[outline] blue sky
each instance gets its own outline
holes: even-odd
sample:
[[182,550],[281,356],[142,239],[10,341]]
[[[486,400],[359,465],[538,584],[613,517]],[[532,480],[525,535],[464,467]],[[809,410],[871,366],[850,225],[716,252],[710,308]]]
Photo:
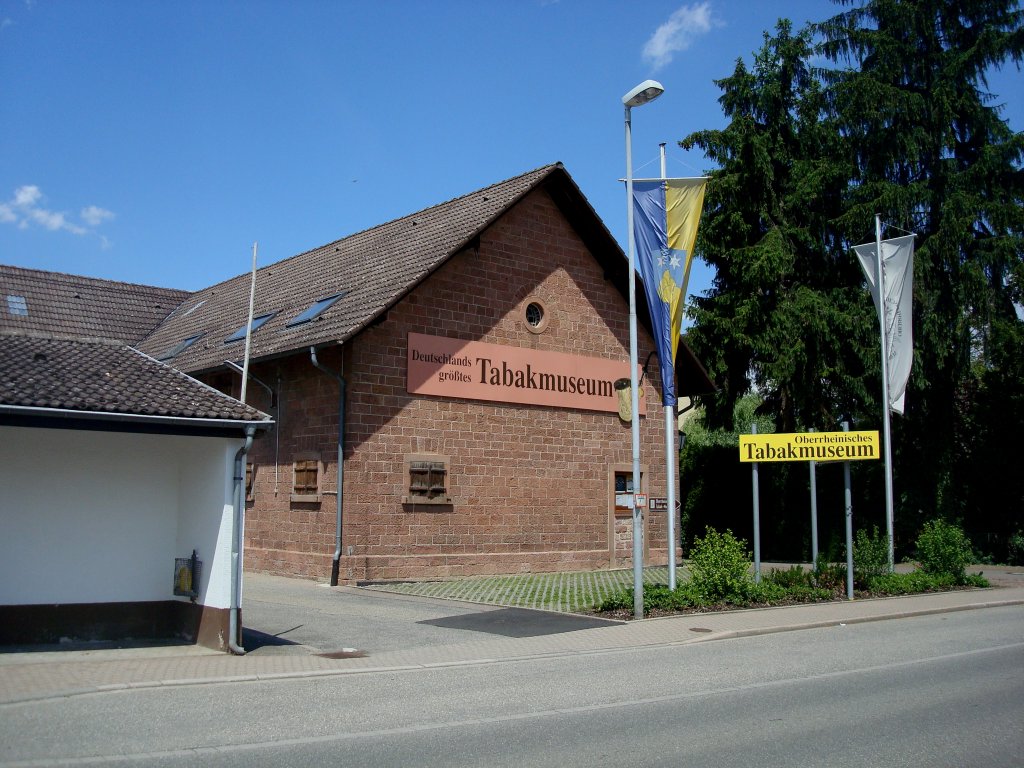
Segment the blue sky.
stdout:
[[[562,162],[620,243],[625,236],[623,93],[650,76],[667,88],[662,98],[633,112],[633,166],[638,177],[658,175],[658,143],[667,141],[669,176],[697,175],[709,167],[700,153],[684,153],[675,142],[691,131],[724,125],[713,80],[730,74],[738,57],[748,60],[780,15],[801,23],[826,18],[838,10],[829,0],[738,0],[614,2],[610,0],[382,0],[371,2],[130,0],[0,0],[0,263],[183,289],[199,289],[249,270],[253,242],[257,242],[262,266],[554,161]],[[1012,67],[991,81],[1015,130],[1024,128],[1019,73]],[[710,273],[697,265],[690,283],[691,294],[708,288]]]

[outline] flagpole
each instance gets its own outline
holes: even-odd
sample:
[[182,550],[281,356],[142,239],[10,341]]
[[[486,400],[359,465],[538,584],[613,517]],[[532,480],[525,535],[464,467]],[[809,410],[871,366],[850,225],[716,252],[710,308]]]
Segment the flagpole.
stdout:
[[252,250],[252,266],[248,316],[246,329],[240,399],[241,402],[245,403],[247,386],[251,339],[256,281],[256,271],[257,249],[258,244],[254,242]]
[[[676,404],[664,406],[665,432],[666,486],[668,557],[668,585],[670,590],[676,590],[676,546],[675,508],[676,504],[675,465],[673,458],[676,441],[675,410]],[[666,156],[666,143],[660,143],[661,179],[667,179]],[[658,360],[661,366],[674,366],[674,360]],[[685,302],[685,296],[681,299]]]
[[886,298],[881,241],[881,223],[880,214],[876,214],[876,261],[878,292],[878,310],[880,326],[881,348],[882,397],[883,401],[883,436],[885,460],[886,525],[887,533],[888,567],[890,573],[894,572],[894,531],[891,429],[888,372],[888,358],[889,354],[886,315]]

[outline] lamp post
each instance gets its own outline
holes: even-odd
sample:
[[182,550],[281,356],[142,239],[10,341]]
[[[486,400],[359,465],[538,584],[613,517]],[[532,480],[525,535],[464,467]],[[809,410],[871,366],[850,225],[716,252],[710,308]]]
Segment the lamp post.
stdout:
[[632,517],[634,591],[634,614],[637,619],[643,618],[643,558],[642,539],[643,535],[642,508],[635,504],[636,495],[641,491],[639,403],[637,332],[635,270],[635,237],[634,233],[632,155],[631,144],[631,109],[645,104],[660,96],[665,88],[655,80],[645,80],[621,98],[625,108],[626,193],[627,199],[627,227],[629,286],[629,322],[631,409],[633,502]]

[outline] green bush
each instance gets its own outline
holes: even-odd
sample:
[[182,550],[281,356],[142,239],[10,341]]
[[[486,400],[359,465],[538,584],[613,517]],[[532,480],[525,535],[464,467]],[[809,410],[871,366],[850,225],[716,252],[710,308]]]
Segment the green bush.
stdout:
[[814,572],[814,586],[821,589],[832,591],[833,593],[840,592],[845,593],[846,587],[846,575],[847,571],[845,563],[835,562],[824,562],[819,559],[818,566]]
[[723,601],[739,602],[745,600],[745,588],[751,581],[750,571],[751,557],[746,548],[746,542],[735,538],[730,529],[721,534],[708,526],[703,538],[695,539],[691,551],[689,564],[693,589],[701,598],[712,602]]
[[[708,601],[702,599],[693,588],[689,581],[678,585],[675,591],[664,585],[645,585],[643,597],[645,615],[654,611],[667,612],[679,611],[709,605]],[[597,611],[606,612],[627,610],[632,611],[634,590],[630,587],[610,596],[594,607]]]
[[1024,531],[1019,530],[1010,536],[1008,543],[1008,564],[1015,566],[1024,566]]
[[873,593],[881,595],[905,595],[948,590],[956,586],[968,586],[981,588],[990,586],[988,581],[980,574],[967,575],[963,580],[959,581],[950,574],[946,573],[929,573],[922,570],[916,570],[909,573],[899,573],[885,574],[872,577],[868,583],[868,589]]
[[608,596],[593,606],[595,610],[601,612],[611,612],[633,608],[633,588],[628,590],[624,589]]
[[963,584],[965,586],[980,588],[987,588],[991,586],[988,580],[980,573],[975,574],[967,574]]
[[[671,590],[665,585],[645,585],[644,590],[644,610],[645,614],[655,611],[675,611],[691,606],[683,590]],[[629,588],[628,592],[631,608],[632,604],[633,590]]]
[[888,554],[888,540],[886,536],[880,534],[877,526],[873,526],[871,534],[864,529],[857,530],[853,547],[854,575],[855,581],[866,585],[870,578],[888,573],[889,569]]
[[970,541],[960,527],[940,519],[935,519],[925,524],[916,542],[918,558],[923,572],[934,575],[950,575],[955,584],[964,584],[966,580],[966,567],[971,563],[973,552]]
[[871,577],[868,582],[869,590],[880,595],[903,595],[919,593],[951,588],[954,584],[954,580],[949,574],[933,574],[918,570],[907,573],[900,573],[884,574]]
[[789,589],[795,587],[809,587],[814,586],[814,571],[806,571],[799,565],[795,565],[786,570],[775,570],[766,572],[762,578],[762,583],[766,582],[779,585],[784,588]]
[[[806,571],[800,566],[764,573],[761,583],[755,583],[750,572],[751,560],[744,541],[736,538],[729,529],[721,534],[708,526],[705,536],[694,541],[689,564],[691,579],[672,590],[662,585],[647,585],[644,589],[644,613],[667,613],[724,605],[747,606],[831,600],[846,590],[846,564],[820,559],[814,571]],[[871,534],[859,531],[854,550],[861,587],[876,595],[901,595],[950,589],[959,586],[987,587],[989,582],[980,575],[966,575],[965,568],[971,561],[971,543],[957,526],[936,519],[926,525],[917,542],[922,568],[909,573],[888,573],[887,540],[874,528]],[[595,607],[598,612],[633,610],[633,589],[627,588],[609,597]]]

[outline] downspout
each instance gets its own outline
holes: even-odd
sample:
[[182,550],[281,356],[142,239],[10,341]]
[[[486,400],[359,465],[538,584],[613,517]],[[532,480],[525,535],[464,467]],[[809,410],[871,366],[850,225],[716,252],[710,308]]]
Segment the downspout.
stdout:
[[234,465],[231,568],[231,589],[229,615],[229,630],[227,644],[230,651],[237,655],[245,655],[245,649],[237,643],[240,632],[239,616],[241,599],[241,582],[242,520],[244,512],[244,459],[251,448],[255,431],[255,426],[245,426],[245,442],[236,454]]
[[346,381],[342,373],[335,373],[322,365],[318,362],[315,346],[310,346],[311,363],[317,368],[337,380],[339,385],[338,424],[336,516],[335,551],[333,557],[330,586],[338,586],[340,559],[342,551],[343,495],[343,479],[344,475],[343,452],[345,429],[345,411]]

